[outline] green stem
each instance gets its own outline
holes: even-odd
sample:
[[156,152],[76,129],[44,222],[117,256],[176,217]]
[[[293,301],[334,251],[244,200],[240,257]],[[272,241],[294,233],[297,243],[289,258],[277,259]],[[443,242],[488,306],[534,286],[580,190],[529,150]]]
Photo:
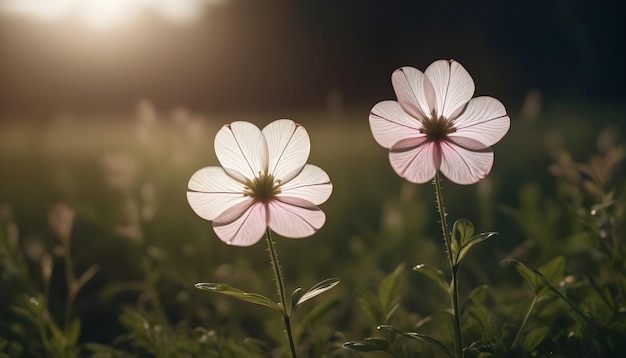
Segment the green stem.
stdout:
[[461,328],[461,323],[459,305],[457,265],[455,264],[451,247],[451,236],[448,229],[447,216],[444,205],[441,184],[441,176],[439,171],[437,171],[434,181],[437,206],[446,250],[448,255],[448,259],[452,277],[452,281],[450,293],[452,307],[454,315],[455,349],[455,358],[463,358],[463,348]]
[[440,221],[446,250],[448,254],[448,259],[452,270],[454,264],[453,259],[451,248],[451,242],[450,233],[448,229],[447,218],[447,214],[443,202],[443,198],[441,184],[441,177],[439,172],[437,172],[434,181],[436,192],[436,197],[437,209],[440,217]]
[[71,319],[73,307],[73,302],[75,298],[76,294],[75,289],[75,284],[76,278],[74,273],[74,269],[72,260],[70,240],[69,238],[64,238],[63,242],[64,244],[64,250],[65,276],[67,287],[67,294],[65,311],[65,315],[64,328],[67,333]]
[[286,313],[284,316],[284,321],[287,333],[290,346],[291,353],[293,358],[297,357],[294,341],[290,324],[290,318]]
[[461,326],[461,313],[459,307],[459,301],[458,278],[458,271],[457,273],[458,266],[454,266],[452,273],[452,278],[451,297],[454,314],[455,345],[455,351],[456,357],[460,358],[463,357],[463,348]]
[[291,329],[290,322],[286,300],[283,278],[273,240],[271,236],[271,231],[268,229],[266,233],[266,240],[270,257],[275,280],[276,281],[277,289],[283,311],[283,317],[289,341],[291,353],[293,358],[297,357],[295,346]]
[[626,295],[622,279],[623,276],[621,271],[619,268],[621,264],[622,253],[620,247],[620,241],[619,241],[615,231],[615,227],[613,224],[613,216],[609,215],[606,221],[607,231],[610,237],[610,241],[612,242],[612,250],[609,250],[608,255],[612,258],[613,264],[612,271],[617,271],[617,275],[616,280],[620,297],[618,305],[623,306],[626,302]]
[[512,349],[517,345],[517,342],[521,334],[524,329],[531,314],[534,309],[534,308],[538,301],[538,297],[536,294],[531,304],[523,321],[519,329],[511,346],[511,350]]

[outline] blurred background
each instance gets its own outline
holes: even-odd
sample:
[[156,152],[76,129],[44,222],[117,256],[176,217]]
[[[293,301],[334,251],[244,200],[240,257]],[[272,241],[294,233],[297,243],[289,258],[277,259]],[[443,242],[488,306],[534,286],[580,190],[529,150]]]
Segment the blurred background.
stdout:
[[453,58],[462,63],[475,78],[478,94],[491,94],[503,100],[511,109],[519,107],[526,93],[533,88],[539,89],[547,99],[621,99],[624,94],[624,5],[610,1],[593,7],[582,1],[532,1],[516,4],[491,1],[463,2],[390,1],[184,0],[89,0],[1,0],[0,5],[0,110],[4,113],[54,113],[58,111],[128,111],[138,98],[148,98],[163,107],[185,106],[197,111],[320,107],[326,105],[329,96],[340,96],[345,104],[370,103],[393,96],[389,81],[390,73],[399,66],[409,65],[422,69],[436,59]]
[[[312,148],[310,162],[327,170],[334,184],[334,194],[322,207],[328,217],[326,226],[310,240],[277,240],[288,287],[308,286],[329,276],[342,278],[335,297],[344,297],[332,321],[335,329],[350,331],[355,340],[366,326],[352,308],[356,287],[367,288],[402,262],[412,265],[423,262],[445,267],[431,185],[411,185],[394,176],[385,151],[372,139],[368,124],[369,109],[380,100],[395,99],[389,76],[396,68],[407,65],[423,70],[436,59],[456,59],[470,72],[476,84],[476,94],[499,98],[512,118],[509,134],[493,148],[496,155],[493,173],[478,185],[464,187],[445,182],[449,216],[470,218],[480,231],[499,231],[501,236],[486,243],[467,264],[469,284],[500,283],[509,275],[498,263],[516,249],[518,258],[541,264],[556,253],[582,250],[580,246],[563,247],[565,241],[547,245],[545,241],[565,230],[556,204],[557,184],[551,165],[567,151],[575,162],[586,162],[595,152],[623,143],[625,96],[626,6],[624,2],[546,1],[445,1],[131,0],[0,0],[0,200],[19,228],[20,245],[32,266],[61,244],[49,217],[60,201],[73,209],[71,248],[78,273],[97,263],[99,270],[77,298],[76,314],[83,319],[81,341],[110,342],[124,331],[117,317],[126,306],[141,303],[141,297],[122,282],[146,279],[144,260],[148,258],[157,277],[154,282],[170,322],[187,321],[210,328],[225,326],[235,335],[263,336],[266,327],[247,316],[250,306],[195,290],[193,283],[222,281],[257,293],[274,294],[263,244],[247,249],[228,247],[216,238],[209,223],[197,218],[184,199],[188,178],[200,167],[217,164],[212,145],[217,129],[235,120],[247,120],[261,126],[281,117],[301,122],[310,133]],[[412,297],[406,310],[423,313],[440,303],[439,295]],[[52,308],[64,301],[62,272],[52,276]],[[623,188],[622,162],[614,168],[617,188]],[[57,267],[64,261],[57,250]]]

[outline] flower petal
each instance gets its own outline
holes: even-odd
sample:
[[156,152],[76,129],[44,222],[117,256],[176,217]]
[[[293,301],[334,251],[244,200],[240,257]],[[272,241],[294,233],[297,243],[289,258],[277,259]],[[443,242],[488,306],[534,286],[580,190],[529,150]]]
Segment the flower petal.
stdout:
[[457,139],[463,137],[475,140],[482,144],[485,148],[497,143],[508,132],[510,125],[510,119],[507,115],[504,105],[496,99],[491,97],[484,96],[474,98],[470,100],[465,110],[454,122],[456,132],[449,134],[450,139],[462,145]]
[[454,119],[454,115],[458,114],[463,107],[470,100],[474,93],[475,88],[474,81],[462,65],[453,60],[439,60],[434,62],[426,69],[425,74],[431,81],[436,95],[436,111],[437,115],[450,119]]
[[448,136],[448,140],[458,145],[467,149],[474,150],[474,151],[479,150],[477,151],[483,150],[489,148],[489,146],[486,146],[482,143],[472,138],[458,136],[452,137]]
[[307,161],[310,151],[310,142],[308,134],[304,127],[287,119],[283,119],[274,121],[263,128],[262,132],[266,140],[269,154],[268,161],[268,170],[276,179],[284,182],[290,180],[300,171]]
[[217,217],[213,222],[213,227],[215,232],[220,239],[230,245],[241,246],[251,246],[260,240],[263,236],[267,228],[267,211],[263,202],[255,202],[251,198],[230,208]]
[[321,204],[327,200],[331,194],[333,186],[326,172],[317,166],[307,164],[297,176],[288,182],[283,184],[280,188],[281,192],[278,196],[279,201],[282,196],[298,198],[308,201],[315,205]]
[[493,152],[489,149],[477,151],[467,149],[450,142],[441,142],[441,148],[442,158],[441,171],[448,179],[457,184],[473,184],[484,178],[490,171],[492,167],[494,158]]
[[412,117],[405,112],[398,102],[394,101],[384,101],[378,103],[373,107],[369,116],[370,127],[375,140],[382,146],[386,148],[391,148],[399,140],[411,137],[416,137],[425,136],[419,130],[421,124],[417,119]]
[[[437,144],[432,142],[424,142],[426,138],[414,138],[399,142],[396,148],[392,148],[389,154],[390,162],[393,168],[399,176],[411,182],[419,184],[428,182],[433,179],[439,167],[440,155]],[[414,142],[410,143],[412,139]]]
[[261,132],[256,126],[248,122],[238,121],[222,127],[216,136],[214,145],[217,158],[228,174],[240,182],[245,183],[246,179],[254,178],[260,172],[264,171],[267,163],[267,148],[264,137]]
[[242,184],[232,178],[220,167],[205,167],[195,172],[191,177],[188,185],[189,189],[194,191],[187,192],[187,198],[191,207],[197,215],[207,220],[213,220],[224,211],[241,202],[250,199],[243,195],[244,188]]
[[412,67],[405,66],[394,71],[392,75],[392,84],[397,97],[400,104],[404,110],[417,119],[422,120],[426,117],[429,117],[436,104],[436,98],[433,86],[428,78],[420,71]]
[[311,236],[325,224],[325,214],[318,207],[307,201],[298,198],[282,197],[278,200],[274,200],[269,203],[269,227],[275,232],[283,237],[294,238],[301,238]]
[[198,169],[191,177],[188,183],[188,188],[191,190],[201,192],[216,192],[237,193],[242,194],[244,190],[244,185],[230,177],[223,168],[214,166]]

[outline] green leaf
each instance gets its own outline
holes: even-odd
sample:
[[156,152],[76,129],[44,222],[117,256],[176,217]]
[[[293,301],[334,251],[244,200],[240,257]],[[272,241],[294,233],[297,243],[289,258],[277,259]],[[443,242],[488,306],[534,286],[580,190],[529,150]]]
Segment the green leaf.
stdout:
[[[593,327],[597,332],[601,332],[602,330],[598,325],[595,319],[583,311],[576,305],[565,296],[539,271],[525,264],[518,261],[508,261],[508,263],[513,263],[517,265],[518,269],[522,267],[524,274],[529,275],[534,274],[535,278],[543,282],[546,286],[551,291],[569,305],[578,316]],[[555,261],[558,257],[554,259]]]
[[332,278],[321,281],[313,286],[296,301],[295,309],[292,305],[292,310],[294,313],[298,306],[304,302],[322,293],[327,291],[335,286],[340,283],[340,280],[336,278]]
[[542,342],[550,331],[550,327],[542,327],[532,330],[528,335],[525,342],[524,346],[527,351],[530,352],[534,351],[537,346]]
[[[553,286],[558,286],[564,277],[565,264],[565,260],[562,256],[558,256],[537,270],[529,266],[517,261],[510,261],[510,263],[515,263],[517,269],[520,274],[529,284],[537,296],[542,297],[549,295],[554,290]],[[551,288],[548,284],[552,286]]]
[[459,219],[454,222],[452,232],[454,240],[458,243],[458,247],[462,247],[469,241],[470,241],[474,232],[474,227],[471,221],[464,219]]
[[378,289],[378,298],[383,312],[386,317],[395,311],[394,307],[400,299],[401,289],[401,276],[406,266],[402,263],[395,268],[393,272],[387,275],[381,282]]
[[393,315],[400,306],[400,303],[396,303],[390,307],[389,306],[386,310],[385,316],[383,318],[383,323],[388,321]]
[[496,232],[488,232],[486,233],[481,233],[476,235],[472,237],[466,242],[462,246],[459,252],[458,256],[456,260],[456,265],[460,264],[464,257],[469,251],[470,248],[479,243],[497,234]]
[[464,243],[470,240],[473,234],[474,230],[473,224],[469,220],[465,219],[459,219],[454,222],[452,232],[452,236],[451,249],[455,264],[456,264],[460,261],[459,258],[460,252],[464,245]]
[[291,304],[290,315],[294,313],[298,307],[298,303],[301,298],[304,294],[304,290],[299,287],[293,292],[292,297]]
[[358,352],[364,353],[369,352],[384,352],[389,353],[390,346],[386,339],[380,338],[366,338],[362,341],[357,341],[347,342],[343,344],[344,348]]
[[72,320],[66,329],[65,334],[65,338],[67,342],[68,346],[75,346],[79,339],[80,335],[80,321],[77,317],[76,319]]
[[436,283],[446,292],[450,293],[450,288],[448,283],[447,283],[443,273],[441,270],[433,268],[424,264],[419,264],[412,269],[421,273],[432,280]]
[[474,236],[474,227],[470,220],[464,219],[459,219],[453,224],[451,249],[455,263],[455,265],[459,265],[471,247],[497,234],[498,233],[493,232],[481,233]]
[[376,329],[390,331],[403,336],[427,343],[437,348],[447,354],[451,358],[453,357],[444,344],[435,338],[431,336],[426,335],[415,332],[403,332],[391,326],[385,325],[380,325]]
[[[558,256],[553,259],[549,262],[538,269],[553,286],[558,286],[560,282],[564,279],[565,273],[565,260],[563,256]],[[544,285],[541,290],[541,295],[546,295],[550,293],[550,288]]]
[[533,269],[520,262],[516,261],[509,261],[507,262],[516,264],[516,268],[518,272],[526,281],[531,287],[534,293],[537,294],[543,285],[543,283],[539,277],[534,273]]
[[248,293],[232,287],[225,284],[217,283],[198,283],[194,286],[199,289],[223,294],[231,296],[240,300],[264,306],[271,308],[276,311],[284,315],[285,313],[282,307],[273,301],[266,297],[259,294],[253,293]]
[[414,329],[418,329],[419,328],[427,323],[431,322],[433,320],[433,316],[426,316],[420,320],[414,325]]

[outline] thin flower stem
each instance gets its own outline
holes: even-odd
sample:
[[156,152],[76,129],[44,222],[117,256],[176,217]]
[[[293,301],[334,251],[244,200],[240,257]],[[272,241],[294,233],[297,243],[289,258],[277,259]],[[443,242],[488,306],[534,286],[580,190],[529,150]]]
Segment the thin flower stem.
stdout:
[[437,171],[434,181],[436,193],[436,199],[445,246],[447,253],[452,277],[452,281],[450,293],[451,302],[454,315],[455,349],[455,358],[463,358],[463,348],[459,304],[457,266],[454,261],[453,254],[451,248],[451,236],[448,229],[447,216],[444,205],[441,184],[441,176],[439,171]]
[[457,273],[458,266],[454,266],[452,273],[452,279],[453,283],[451,289],[451,297],[454,314],[455,344],[455,353],[458,358],[463,357],[463,345],[462,341],[461,320],[461,314],[459,306],[458,279],[458,271]]
[[297,357],[295,346],[290,324],[290,319],[286,303],[286,299],[283,278],[278,259],[276,249],[275,251],[273,240],[271,236],[271,231],[268,229],[266,233],[266,240],[273,270],[277,287],[278,294],[280,298],[281,305],[283,309],[283,317],[290,346],[291,354],[293,358]]
[[538,297],[536,294],[531,304],[523,321],[519,329],[511,346],[511,350],[512,349],[517,345],[517,342],[521,334],[524,329],[531,314],[534,309],[534,308],[538,301]]
[[436,191],[436,195],[437,209],[440,217],[440,221],[446,250],[451,269],[454,265],[453,258],[451,248],[451,240],[450,233],[448,229],[447,218],[447,214],[443,202],[443,198],[441,184],[441,177],[439,172],[437,172],[434,181]]

